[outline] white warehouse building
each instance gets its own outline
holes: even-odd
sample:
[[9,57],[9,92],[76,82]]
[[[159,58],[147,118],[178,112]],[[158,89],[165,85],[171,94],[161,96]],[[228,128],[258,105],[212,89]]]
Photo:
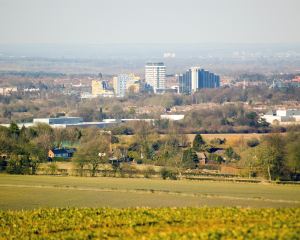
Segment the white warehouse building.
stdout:
[[280,109],[275,111],[270,111],[263,115],[262,118],[264,118],[268,123],[272,124],[276,123],[285,124],[290,124],[294,123],[299,124],[300,122],[300,110],[293,109],[283,110]]

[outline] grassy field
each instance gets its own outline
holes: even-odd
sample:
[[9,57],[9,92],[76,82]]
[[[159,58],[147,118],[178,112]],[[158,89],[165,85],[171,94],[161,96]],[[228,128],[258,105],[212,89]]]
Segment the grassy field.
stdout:
[[146,179],[116,178],[65,177],[49,176],[34,176],[8,175],[2,174],[0,177],[0,209],[6,210],[11,209],[17,210],[22,209],[32,209],[42,207],[116,207],[120,208],[129,207],[192,207],[215,206],[227,206],[256,207],[300,207],[300,186],[292,185],[253,184],[245,183],[199,181],[194,181],[182,180],[178,181]]
[[0,211],[0,239],[245,239],[300,239],[300,226],[299,222],[300,214],[300,209],[287,208],[277,209],[251,209],[229,208],[161,208],[151,209],[147,208],[131,209],[110,209],[106,208],[94,209],[80,209],[69,208],[65,209],[40,209],[32,211]]

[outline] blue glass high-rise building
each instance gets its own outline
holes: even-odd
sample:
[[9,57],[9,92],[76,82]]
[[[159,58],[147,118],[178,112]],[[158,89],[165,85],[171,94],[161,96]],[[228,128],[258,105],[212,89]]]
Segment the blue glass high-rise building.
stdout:
[[184,73],[179,75],[179,92],[185,94],[191,94],[192,89],[191,72],[190,70],[189,70]]
[[179,76],[178,81],[179,79],[179,92],[182,93],[187,94],[191,94],[199,90],[199,89],[208,88],[219,88],[220,86],[220,77],[217,75],[206,70],[194,67],[189,69],[184,73],[180,75]]

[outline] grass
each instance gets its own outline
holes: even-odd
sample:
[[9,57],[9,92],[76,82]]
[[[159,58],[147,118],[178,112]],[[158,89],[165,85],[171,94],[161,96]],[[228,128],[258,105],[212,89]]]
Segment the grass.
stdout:
[[129,207],[192,207],[215,206],[222,206],[261,207],[300,207],[300,186],[292,185],[256,184],[246,183],[220,182],[200,181],[202,182],[183,180],[179,181],[144,179],[116,178],[65,177],[49,176],[32,176],[12,175],[0,174],[0,209],[32,209],[42,207],[116,207],[120,208]]

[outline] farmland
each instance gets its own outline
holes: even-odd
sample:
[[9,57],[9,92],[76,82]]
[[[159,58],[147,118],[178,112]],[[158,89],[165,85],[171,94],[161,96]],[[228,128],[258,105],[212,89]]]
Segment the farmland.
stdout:
[[0,209],[9,209],[13,210],[26,209],[31,209],[43,207],[115,207],[119,208],[134,207],[184,207],[223,206],[230,207],[234,206],[249,207],[300,207],[300,186],[296,185],[286,185],[243,183],[226,182],[194,181],[182,180],[178,181],[150,179],[117,178],[99,177],[95,178],[77,177],[37,176],[7,175],[3,174],[0,177]]
[[0,238],[3,239],[222,239],[299,239],[300,233],[300,227],[299,223],[300,213],[300,208],[262,209],[220,208],[161,208],[151,209],[147,208],[117,209],[104,208],[96,209],[79,209],[73,208],[57,209],[42,209],[27,211],[0,211]]

